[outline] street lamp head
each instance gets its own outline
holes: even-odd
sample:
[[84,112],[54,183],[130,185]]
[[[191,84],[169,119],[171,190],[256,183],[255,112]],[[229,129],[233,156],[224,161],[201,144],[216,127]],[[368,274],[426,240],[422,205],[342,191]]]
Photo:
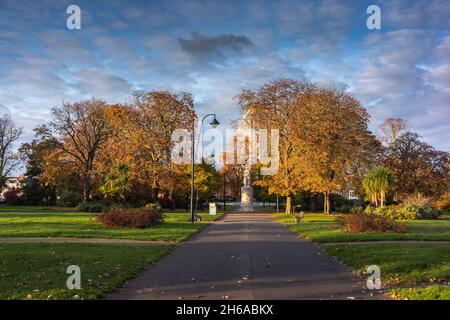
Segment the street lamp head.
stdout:
[[214,117],[210,124],[213,128],[215,128],[220,124],[216,118],[215,114]]

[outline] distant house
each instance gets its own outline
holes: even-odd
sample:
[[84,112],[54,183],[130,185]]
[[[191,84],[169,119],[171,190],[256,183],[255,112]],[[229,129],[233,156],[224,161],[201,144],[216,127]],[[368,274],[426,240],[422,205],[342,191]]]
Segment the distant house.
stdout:
[[358,200],[359,198],[357,194],[356,194],[354,189],[350,189],[349,191],[348,189],[348,194],[347,199],[350,200]]
[[12,177],[8,178],[3,188],[0,193],[0,201],[2,202],[5,200],[4,195],[8,190],[15,189],[20,189],[21,187],[21,181],[25,178],[22,176],[18,176],[20,177]]

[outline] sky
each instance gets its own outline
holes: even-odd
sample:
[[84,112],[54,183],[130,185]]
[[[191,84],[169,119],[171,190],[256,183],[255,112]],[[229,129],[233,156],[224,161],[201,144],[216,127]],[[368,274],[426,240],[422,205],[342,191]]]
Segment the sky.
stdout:
[[[360,99],[371,115],[371,128],[374,132],[387,117],[406,119],[426,142],[441,150],[450,151],[450,0],[409,1],[397,0],[381,1],[339,0],[305,1],[297,0],[275,1],[254,0],[240,1],[173,0],[159,1],[53,1],[32,1],[0,0],[0,115],[8,114],[25,132],[22,141],[32,139],[34,127],[49,120],[51,108],[60,104],[96,97],[111,103],[125,102],[134,90],[167,90],[192,92],[198,115],[214,112],[225,126],[241,116],[235,98],[242,89],[255,89],[267,82],[281,78],[304,79],[322,84],[343,87]],[[67,8],[72,3],[81,8],[81,30],[68,30],[66,26]],[[369,30],[366,25],[368,5],[378,5],[381,9],[381,30]]]

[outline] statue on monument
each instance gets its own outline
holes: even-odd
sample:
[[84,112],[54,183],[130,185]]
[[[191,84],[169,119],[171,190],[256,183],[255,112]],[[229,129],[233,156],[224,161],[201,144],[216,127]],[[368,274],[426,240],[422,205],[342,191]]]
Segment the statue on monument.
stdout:
[[251,165],[248,159],[244,165],[243,186],[241,189],[241,202],[240,211],[246,211],[244,212],[254,211],[253,204],[253,189],[251,185]]
[[[243,173],[243,185],[241,189],[241,200],[240,207],[239,211],[246,212],[250,212],[254,211],[253,204],[253,190],[251,182],[251,177],[252,153],[251,147],[253,143],[252,141],[253,137],[251,131],[247,130],[251,128],[251,124],[249,122],[249,117],[247,113],[245,113],[241,121],[239,121],[239,125],[236,127],[239,132],[239,137],[244,140],[244,144],[249,144],[248,150],[248,154],[243,165],[244,172]],[[247,152],[247,147],[243,149]]]

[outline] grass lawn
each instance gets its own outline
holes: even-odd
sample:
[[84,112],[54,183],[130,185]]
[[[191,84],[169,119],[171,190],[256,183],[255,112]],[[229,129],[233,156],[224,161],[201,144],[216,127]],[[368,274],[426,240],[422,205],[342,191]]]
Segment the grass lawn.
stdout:
[[364,275],[366,270],[369,265],[377,265],[380,267],[382,284],[388,286],[400,286],[402,287],[388,290],[388,294],[398,299],[450,299],[450,285],[436,285],[413,288],[403,287],[419,284],[447,283],[450,278],[450,246],[447,244],[417,244],[405,243],[403,244],[371,244],[367,246],[363,245],[350,244],[340,245],[328,245],[324,247],[326,252],[342,261],[356,270],[360,275]]
[[[71,299],[75,298],[84,299],[94,299],[101,298],[106,293],[116,291],[128,279],[135,275],[151,263],[169,252],[172,247],[157,245],[140,246],[100,244],[0,244],[0,299]],[[81,290],[69,290],[66,286],[67,278],[71,275],[66,272],[68,265],[78,265],[81,270]]]
[[[338,229],[335,224],[333,216],[320,213],[307,213],[300,224],[295,224],[294,216],[283,214],[274,214],[273,217],[286,225],[301,237],[316,242],[321,243],[327,253],[337,258],[356,270],[360,275],[364,275],[368,265],[378,265],[381,270],[382,283],[392,288],[387,292],[393,297],[399,299],[450,299],[450,287],[448,283],[450,279],[450,245],[446,243],[439,244],[433,243],[414,243],[408,242],[400,243],[404,240],[450,240],[450,216],[446,215],[437,220],[421,220],[405,221],[407,233],[383,233],[379,232],[351,233]],[[399,241],[399,243],[385,244],[377,244],[376,241]],[[356,241],[368,241],[368,244],[350,244]],[[343,244],[332,245],[328,243],[339,243]],[[346,244],[341,242],[351,242]]]
[[77,212],[72,208],[13,206],[0,205],[0,237],[66,237],[89,238],[116,238],[141,240],[174,241],[179,242],[187,239],[207,226],[209,222],[221,216],[219,213],[216,217],[205,213],[198,214],[202,217],[202,222],[193,224],[189,221],[190,213],[166,213],[165,223],[148,229],[133,229],[121,227],[108,228],[104,226],[95,219],[96,214]]
[[403,244],[371,244],[367,246],[354,244],[330,245],[323,246],[326,252],[342,261],[353,268],[360,274],[364,274],[368,265],[379,265],[382,275],[382,282],[386,285],[409,285],[421,283],[441,283],[450,279],[450,246],[447,244],[417,244],[405,243]]
[[450,300],[450,286],[436,285],[426,287],[422,288],[400,288],[391,290],[390,292],[392,296],[398,299],[417,300]]
[[334,223],[334,216],[328,214],[316,213],[307,213],[300,224],[294,224],[295,221],[293,216],[288,214],[275,214],[271,216],[283,223],[288,224],[289,228],[298,234],[303,238],[319,243],[336,242],[369,241],[392,240],[450,240],[450,216],[444,216],[437,220],[419,220],[405,221],[407,228],[407,233],[385,233],[379,232],[351,233],[338,229]]

